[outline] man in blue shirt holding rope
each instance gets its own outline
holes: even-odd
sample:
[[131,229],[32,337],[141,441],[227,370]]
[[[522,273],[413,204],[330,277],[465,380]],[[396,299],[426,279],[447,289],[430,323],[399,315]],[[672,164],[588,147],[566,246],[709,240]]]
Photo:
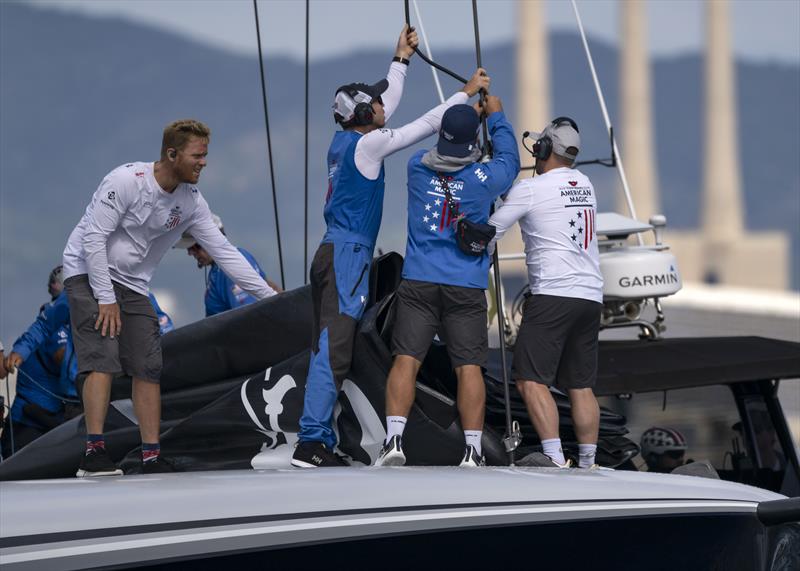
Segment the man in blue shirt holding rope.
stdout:
[[[483,108],[457,104],[445,111],[436,148],[414,154],[408,163],[408,240],[401,282],[396,294],[396,314],[392,338],[393,365],[388,377],[386,393],[387,437],[375,465],[403,465],[406,459],[402,446],[402,434],[415,397],[415,382],[418,371],[437,332],[445,343],[458,380],[458,408],[466,445],[461,467],[475,467],[483,464],[481,443],[485,404],[485,387],[481,369],[486,365],[488,350],[486,290],[490,261],[486,248],[493,232],[487,224],[494,200],[509,190],[519,171],[520,161],[512,127],[504,115],[500,98],[487,95]],[[494,158],[481,163],[482,153],[478,140],[479,113],[485,111],[494,149]],[[482,242],[480,232],[489,233]],[[466,237],[478,231],[474,238]]]

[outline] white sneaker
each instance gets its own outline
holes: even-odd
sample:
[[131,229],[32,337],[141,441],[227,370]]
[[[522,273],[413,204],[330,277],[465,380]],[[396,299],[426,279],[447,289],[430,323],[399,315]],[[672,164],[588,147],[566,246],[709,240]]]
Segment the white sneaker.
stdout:
[[477,454],[475,448],[471,445],[467,445],[464,456],[458,467],[475,468],[485,466],[485,459]]
[[388,442],[384,444],[378,457],[375,462],[374,466],[401,466],[405,464],[406,458],[402,449],[401,438],[399,435],[394,435]]

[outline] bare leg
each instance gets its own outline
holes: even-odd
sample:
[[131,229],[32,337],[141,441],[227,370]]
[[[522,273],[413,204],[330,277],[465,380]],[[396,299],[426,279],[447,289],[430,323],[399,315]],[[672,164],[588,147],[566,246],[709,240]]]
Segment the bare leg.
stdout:
[[485,410],[485,385],[480,366],[474,365],[465,365],[455,369],[458,381],[457,405],[463,430],[483,430]]
[[110,398],[112,378],[111,373],[95,372],[91,372],[86,379],[82,390],[87,433],[90,434],[102,434],[104,429],[104,424],[106,417]]
[[132,395],[134,408],[139,424],[142,442],[149,443],[159,443],[160,427],[161,401],[160,394],[160,385],[157,383],[138,378],[133,378]]
[[575,433],[579,444],[596,444],[598,439],[599,431],[599,406],[591,388],[584,388],[582,389],[569,389],[568,393],[571,405],[571,412],[574,424]]
[[386,415],[408,417],[415,397],[415,382],[421,363],[413,357],[406,355],[396,355],[387,380],[386,397]]
[[517,387],[524,400],[533,424],[541,440],[546,440],[559,438],[559,416],[557,407],[548,386],[530,380],[517,380]]

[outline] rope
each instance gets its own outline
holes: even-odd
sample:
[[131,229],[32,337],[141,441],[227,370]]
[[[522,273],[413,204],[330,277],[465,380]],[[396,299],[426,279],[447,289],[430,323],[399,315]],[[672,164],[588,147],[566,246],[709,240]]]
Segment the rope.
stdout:
[[[11,409],[10,404],[3,405],[9,410],[8,422],[10,438],[11,452],[11,456],[16,452],[15,443],[13,420],[11,417]],[[10,374],[7,373],[6,378],[6,396],[10,399]]]
[[[601,110],[609,136],[611,139],[613,152],[616,159],[616,163],[619,175],[621,180],[626,201],[631,217],[637,219],[635,208],[632,199],[629,186],[620,154],[617,145],[616,141],[613,137],[613,132],[603,93],[598,78],[578,8],[575,0],[571,0],[572,5],[576,18],[583,45],[590,69]],[[637,233],[636,236],[639,245],[643,245],[643,239],[641,233]]]
[[53,392],[49,390],[37,381],[22,369],[17,367],[18,374],[22,374],[24,376],[44,393],[58,400],[64,404],[81,404],[80,400],[68,398]]
[[304,186],[304,262],[303,266],[304,282],[305,286],[308,282],[308,187],[309,177],[308,166],[309,152],[308,154],[309,142],[309,51],[310,7],[310,0],[306,0],[305,7],[305,66],[304,70],[305,74],[305,114],[304,123],[305,127],[304,142],[304,175],[305,179]]
[[[495,292],[497,308],[498,332],[504,391],[504,399],[506,422],[506,437],[504,441],[510,464],[514,465],[515,456],[514,451],[516,445],[510,447],[509,442],[515,441],[512,419],[510,399],[509,373],[506,358],[505,329],[503,300],[501,295],[502,283],[499,264],[499,249],[496,243],[494,250],[492,262],[495,286]],[[477,0],[472,0],[473,21],[477,67],[481,69],[482,63],[479,30],[479,21],[477,7]],[[488,131],[486,115],[482,114],[482,126],[484,146],[484,150],[487,156],[491,157],[492,151]],[[481,90],[480,95],[482,106],[485,101],[485,92]]]
[[[419,23],[420,30],[425,47],[432,60],[433,56],[425,30],[424,25],[418,6],[417,0],[413,0],[413,4],[416,17]],[[443,92],[439,78],[437,69],[431,65],[431,71],[441,104],[445,102],[445,98]]]
[[282,289],[286,290],[282,252],[277,199],[273,163],[271,136],[269,122],[267,98],[261,41],[260,29],[258,11],[257,0],[253,0],[253,4],[255,19],[257,37],[259,65],[261,81],[262,98],[265,122],[270,179],[272,188],[273,204],[275,220],[280,272]]
[[[421,59],[436,69],[444,73],[465,84],[468,83],[468,80],[447,68],[431,60],[427,55],[417,48],[413,50],[418,54]],[[409,0],[404,0],[405,16],[406,23],[410,28],[410,23]]]

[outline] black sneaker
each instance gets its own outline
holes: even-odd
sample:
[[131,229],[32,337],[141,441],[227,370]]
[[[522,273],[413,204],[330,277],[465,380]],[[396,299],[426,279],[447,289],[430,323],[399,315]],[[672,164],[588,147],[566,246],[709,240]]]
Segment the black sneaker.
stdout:
[[479,456],[475,448],[471,445],[467,445],[465,451],[464,457],[458,467],[475,468],[485,466],[485,461],[483,457]]
[[168,473],[177,472],[178,470],[173,462],[159,455],[155,460],[151,460],[146,462],[142,462],[142,474],[147,474]]
[[324,444],[320,442],[308,441],[302,441],[297,444],[290,465],[301,468],[333,467],[348,466],[343,458],[337,455]]
[[85,477],[111,476],[120,476],[124,473],[114,463],[109,456],[105,448],[97,448],[86,452],[76,473],[76,477],[82,478]]
[[402,449],[401,437],[399,435],[395,435],[388,441],[390,442],[384,444],[374,465],[377,466],[401,466],[405,464],[406,458]]

